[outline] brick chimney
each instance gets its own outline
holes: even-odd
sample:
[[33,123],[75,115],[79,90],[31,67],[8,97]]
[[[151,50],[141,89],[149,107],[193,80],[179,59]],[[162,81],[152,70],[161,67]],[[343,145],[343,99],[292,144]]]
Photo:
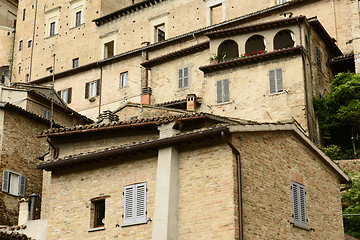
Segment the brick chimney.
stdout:
[[149,87],[144,87],[146,88],[142,88],[142,95],[141,99],[143,105],[144,104],[150,105],[151,103],[151,99],[152,89]]
[[110,111],[111,110],[105,110],[107,111],[102,111],[104,112],[100,114],[99,118],[100,122],[102,119],[103,123],[108,124],[114,121],[119,121],[119,117],[115,114]]
[[196,98],[197,98],[195,94],[188,94],[186,98],[187,102],[187,110],[190,111],[196,111]]

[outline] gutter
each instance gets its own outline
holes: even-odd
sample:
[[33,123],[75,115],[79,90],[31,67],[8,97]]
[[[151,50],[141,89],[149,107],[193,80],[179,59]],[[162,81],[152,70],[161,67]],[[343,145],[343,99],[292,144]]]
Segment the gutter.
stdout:
[[341,192],[348,190],[352,187],[352,183],[351,179],[348,183],[348,186],[345,187],[340,189],[340,193]]
[[224,142],[231,148],[236,157],[237,167],[237,171],[238,191],[238,212],[239,236],[239,240],[243,240],[243,213],[242,194],[242,184],[241,161],[241,156],[239,150],[231,143],[229,141],[226,137],[225,133],[223,130],[221,133],[221,137]]
[[47,136],[46,140],[50,146],[53,150],[53,159],[57,159],[59,154],[59,147],[55,147],[55,146]]

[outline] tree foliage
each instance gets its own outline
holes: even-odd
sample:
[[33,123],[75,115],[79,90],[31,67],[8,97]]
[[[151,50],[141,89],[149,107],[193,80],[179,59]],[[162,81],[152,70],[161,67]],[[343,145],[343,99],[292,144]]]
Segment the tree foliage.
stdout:
[[344,153],[353,151],[353,145],[352,138],[356,139],[360,130],[360,76],[354,73],[346,72],[348,73],[339,73],[331,84],[330,92],[326,94],[323,98],[314,98],[314,107],[316,115],[318,119],[320,128],[323,134],[323,138],[326,146],[332,145],[332,144],[340,146],[343,152]]
[[[360,176],[358,175],[353,175],[351,176],[353,183],[353,185],[351,189],[345,191],[342,195],[342,204],[343,214],[360,214]],[[360,238],[360,215],[355,215],[357,216],[344,216],[343,221],[344,219],[344,229],[345,233],[354,237]]]

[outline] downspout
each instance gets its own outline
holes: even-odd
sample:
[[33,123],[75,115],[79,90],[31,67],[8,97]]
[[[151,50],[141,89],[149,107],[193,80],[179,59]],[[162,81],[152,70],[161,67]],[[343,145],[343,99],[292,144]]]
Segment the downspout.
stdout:
[[227,139],[224,131],[221,132],[221,137],[226,144],[231,148],[236,157],[237,167],[237,171],[238,191],[238,209],[239,229],[239,240],[243,240],[243,218],[242,220],[243,214],[242,193],[242,184],[241,177],[242,179],[241,166],[241,158],[240,153],[232,143],[230,143],[228,139]]
[[98,106],[99,110],[98,115],[100,118],[101,111],[101,107],[102,91],[102,79],[103,71],[102,66],[99,65],[99,61],[97,64],[99,66],[100,70],[99,88],[99,108]]
[[55,147],[54,145],[48,137],[46,137],[46,140],[50,146],[53,150],[53,159],[57,159],[59,155],[59,147]]
[[350,189],[352,187],[352,183],[351,179],[348,183],[348,186],[340,189],[340,192]]
[[13,41],[11,61],[10,72],[9,76],[10,86],[11,84],[12,76],[14,69],[13,70],[14,64],[14,57],[15,45],[16,29],[16,19],[13,26]]
[[33,34],[32,38],[31,53],[30,58],[29,75],[29,82],[31,81],[32,71],[32,64],[33,56],[33,52],[35,41],[36,22],[37,16],[37,6],[38,0],[36,0],[35,5],[35,13],[34,17]]
[[[305,107],[307,122],[307,128],[310,140],[313,136],[312,130],[310,124],[310,120],[309,107],[308,90],[308,86],[306,74],[306,66],[305,68],[306,63],[303,51],[301,54],[302,55],[303,69],[304,84],[305,92]],[[311,66],[310,67],[311,69]]]

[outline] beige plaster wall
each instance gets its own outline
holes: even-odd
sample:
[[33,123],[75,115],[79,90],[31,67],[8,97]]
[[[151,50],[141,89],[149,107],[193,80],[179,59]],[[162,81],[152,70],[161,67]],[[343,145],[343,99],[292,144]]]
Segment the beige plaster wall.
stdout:
[[10,64],[12,51],[13,39],[13,30],[12,28],[0,26],[0,67],[3,66],[9,66]]
[[17,8],[18,3],[17,2],[16,0],[1,0],[0,3],[0,26],[8,27],[12,28],[14,25],[14,20],[16,20]]

